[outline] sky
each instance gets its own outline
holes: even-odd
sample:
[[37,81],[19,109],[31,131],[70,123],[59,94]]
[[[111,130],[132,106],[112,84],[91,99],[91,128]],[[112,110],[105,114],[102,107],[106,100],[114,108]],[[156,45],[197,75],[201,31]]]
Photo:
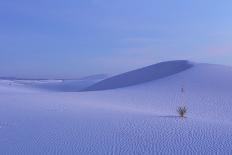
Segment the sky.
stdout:
[[130,0],[34,0],[0,0],[0,76],[6,76],[38,78],[75,78],[100,73],[115,74],[153,64],[162,61],[182,59],[201,62],[228,65],[232,65],[232,0],[226,0]]

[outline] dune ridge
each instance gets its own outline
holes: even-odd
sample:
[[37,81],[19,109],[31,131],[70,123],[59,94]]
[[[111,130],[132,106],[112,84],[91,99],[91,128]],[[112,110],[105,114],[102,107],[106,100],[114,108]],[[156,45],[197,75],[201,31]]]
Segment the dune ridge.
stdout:
[[178,60],[174,61],[169,61],[163,62],[149,66],[139,69],[128,72],[118,75],[108,78],[82,90],[83,91],[89,91],[104,90],[120,88],[136,85],[140,84],[159,79],[170,76],[171,75],[176,74],[183,71],[188,69],[194,66],[193,64],[186,60]]

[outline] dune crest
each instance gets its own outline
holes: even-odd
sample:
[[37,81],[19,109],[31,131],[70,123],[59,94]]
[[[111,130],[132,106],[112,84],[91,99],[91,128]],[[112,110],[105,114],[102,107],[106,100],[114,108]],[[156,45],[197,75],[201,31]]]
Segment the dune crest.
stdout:
[[176,61],[171,61],[163,62],[149,66],[139,69],[131,71],[118,75],[109,78],[99,82],[83,90],[84,91],[91,91],[104,90],[120,88],[136,85],[155,80],[159,79],[176,74],[183,71],[193,67],[193,64],[186,60],[174,60]]

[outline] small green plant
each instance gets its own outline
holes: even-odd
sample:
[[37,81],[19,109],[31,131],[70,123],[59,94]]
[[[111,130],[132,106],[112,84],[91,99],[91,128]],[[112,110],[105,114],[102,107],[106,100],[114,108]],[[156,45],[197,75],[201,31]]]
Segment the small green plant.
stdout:
[[177,111],[180,117],[184,118],[187,112],[187,109],[184,105],[183,107],[179,107],[178,106]]

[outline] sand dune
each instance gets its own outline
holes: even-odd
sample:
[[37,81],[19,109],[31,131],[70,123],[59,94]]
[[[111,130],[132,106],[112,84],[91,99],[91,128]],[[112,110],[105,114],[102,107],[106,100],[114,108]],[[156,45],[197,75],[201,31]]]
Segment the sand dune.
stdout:
[[[177,67],[178,71],[172,68],[172,74],[162,74],[162,78],[155,78],[152,75],[153,80],[144,80],[143,83],[138,82],[131,86],[120,88],[114,85],[114,89],[102,91],[74,92],[58,92],[36,91],[20,86],[13,85],[9,86],[4,82],[0,82],[0,154],[97,154],[101,155],[108,154],[149,154],[147,155],[159,154],[232,154],[232,98],[231,94],[232,90],[232,68],[220,65],[202,64],[195,63],[191,68],[186,67],[186,61],[184,61],[182,66]],[[182,104],[188,107],[187,119],[182,119],[177,117],[176,108]],[[20,91],[5,91],[2,87]],[[184,95],[180,91],[181,87],[185,88]],[[123,76],[132,77],[128,73]],[[114,81],[122,78],[113,78]],[[27,90],[27,92],[22,92],[19,90]]]
[[106,78],[108,76],[104,74],[97,74],[99,75],[94,75],[77,79],[57,79],[53,80],[49,79],[24,79],[10,78],[8,79],[4,78],[0,78],[0,85],[2,82],[2,85],[8,85],[9,87],[10,88],[14,88],[9,86],[13,86],[19,85],[25,88],[30,89],[34,89],[34,91],[44,91],[63,92],[75,92],[80,91],[102,80]]
[[173,61],[163,62],[153,65],[139,69],[122,74],[106,79],[87,88],[83,91],[88,91],[103,90],[119,88],[135,85],[155,80],[169,76],[191,68],[193,66],[190,62],[183,60],[179,60],[177,61]]

